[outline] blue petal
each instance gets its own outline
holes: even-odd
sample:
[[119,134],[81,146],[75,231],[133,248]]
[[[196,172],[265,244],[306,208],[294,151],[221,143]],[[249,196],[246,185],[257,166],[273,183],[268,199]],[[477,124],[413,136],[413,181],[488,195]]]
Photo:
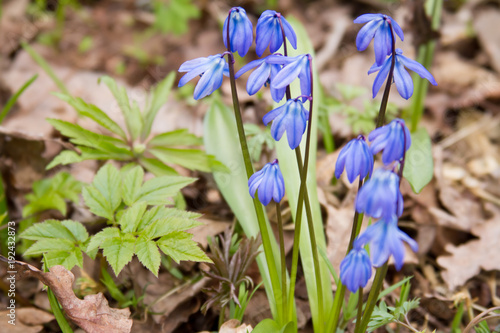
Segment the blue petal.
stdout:
[[401,41],[404,41],[404,36],[403,31],[399,25],[394,19],[390,18],[391,20],[392,25],[396,34],[396,35],[400,37]]
[[363,51],[367,48],[374,36],[376,32],[379,27],[383,22],[382,18],[379,20],[374,20],[369,22],[361,28],[359,32],[358,33],[356,40],[356,46],[358,51]]
[[408,58],[405,56],[401,55],[397,55],[397,58],[402,62],[404,66],[411,70],[415,72],[421,77],[428,80],[432,85],[437,85],[437,83],[431,73],[422,65],[416,61]]
[[352,144],[352,141],[349,141],[346,146],[342,148],[337,159],[335,169],[335,176],[338,180],[339,179],[345,167],[345,164],[349,148]]
[[265,172],[264,177],[258,189],[258,197],[260,201],[263,205],[268,205],[271,201],[274,189],[273,175],[274,173],[271,167],[269,167]]
[[272,37],[273,32],[272,28],[273,22],[273,17],[263,17],[264,13],[259,19],[257,24],[256,33],[256,53],[260,58],[264,52],[269,44]]
[[248,181],[249,191],[249,192],[253,199],[257,190],[264,177],[264,172],[266,168],[267,164],[263,169],[253,174]]
[[272,37],[270,41],[269,48],[270,52],[272,53],[276,52],[280,48],[283,43],[283,40],[281,28],[277,19],[276,18],[273,22],[272,27],[270,28],[272,31]]
[[[220,87],[222,83],[223,77],[223,70],[224,64],[219,61],[212,67],[207,70],[202,76],[195,88],[194,93],[194,99],[197,100],[207,96]],[[222,59],[221,57],[221,61],[225,61]]]
[[404,99],[408,99],[412,96],[413,92],[413,82],[410,75],[406,70],[403,65],[400,61],[396,60],[394,71],[394,81],[396,85],[397,89],[399,93]]
[[280,114],[285,111],[285,109],[287,105],[287,103],[274,109],[267,113],[263,118],[263,124],[267,126],[269,122],[273,120]]
[[266,83],[269,78],[271,71],[271,65],[264,63],[262,63],[250,76],[247,82],[246,88],[249,95],[253,95],[258,92],[259,89]]
[[360,24],[368,22],[374,20],[378,20],[383,18],[383,15],[381,14],[363,14],[356,18],[353,22],[354,23]]
[[294,49],[297,49],[297,40],[296,35],[292,27],[288,21],[282,16],[281,18],[283,26],[285,33],[285,35],[290,43]]
[[289,104],[285,104],[286,107],[284,112],[278,115],[273,121],[271,128],[271,134],[275,141],[279,141],[282,137],[286,129],[286,127],[288,119],[286,116],[288,107]]
[[302,61],[296,60],[295,62],[291,63],[283,68],[276,76],[271,84],[272,87],[277,89],[284,88],[289,85],[297,78],[299,74],[302,69]]
[[235,74],[235,78],[237,79],[242,75],[248,71],[262,64],[266,59],[267,58],[262,58],[264,59],[259,59],[252,61],[245,65]]
[[211,64],[212,63],[209,63],[199,66],[185,74],[180,80],[178,86],[179,87],[181,87],[194,78],[202,74],[210,68]]
[[390,70],[391,64],[391,60],[392,56],[385,61],[385,62],[381,68],[374,81],[372,89],[372,97],[375,98],[375,97],[385,81],[388,74]]
[[388,24],[384,22],[384,24],[376,31],[375,35],[374,44],[374,48],[376,59],[376,65],[382,65],[388,55],[392,53],[392,42]]
[[301,140],[306,128],[306,123],[302,117],[302,113],[300,107],[301,106],[294,106],[289,112],[289,119],[286,125],[287,137],[290,148],[293,149],[300,145]]

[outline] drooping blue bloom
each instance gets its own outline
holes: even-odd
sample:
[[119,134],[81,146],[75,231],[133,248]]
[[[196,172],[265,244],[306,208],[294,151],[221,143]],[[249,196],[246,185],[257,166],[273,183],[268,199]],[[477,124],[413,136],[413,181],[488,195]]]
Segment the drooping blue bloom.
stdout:
[[273,10],[266,10],[261,15],[257,23],[256,32],[256,53],[260,58],[268,46],[271,53],[275,52],[280,48],[283,43],[283,32],[282,32],[279,20],[281,19],[285,36],[290,42],[295,50],[297,42],[295,33],[292,27],[282,15]]
[[[271,64],[267,62],[269,56],[264,58],[252,61],[244,66],[235,74],[235,78],[238,78],[246,72],[256,67],[257,68],[250,76],[247,82],[246,88],[249,95],[253,95],[264,85],[273,81],[276,76],[281,69],[281,65],[277,64]],[[271,87],[271,93],[272,97],[275,102],[280,102],[283,98],[285,94],[285,88],[277,89]],[[278,57],[280,55],[274,55]]]
[[272,198],[275,202],[279,202],[283,197],[285,192],[284,185],[284,180],[278,164],[278,160],[274,160],[273,162],[267,164],[259,171],[253,174],[248,181],[249,191],[250,195],[254,198],[257,190],[258,190],[258,200],[264,205],[268,205]]
[[[417,73],[420,77],[428,80],[433,85],[437,85],[437,83],[432,75],[424,66],[417,62],[402,55],[402,50],[398,48],[396,51],[394,73],[393,78],[399,93],[403,98],[408,99],[413,95],[413,82],[410,75],[405,68],[405,67]],[[375,63],[367,73],[370,74],[378,71],[379,72],[375,78],[372,90],[373,98],[375,97],[385,81],[390,71],[392,55],[387,58],[385,62],[380,66]]]
[[368,138],[371,143],[371,151],[374,155],[383,150],[382,157],[382,161],[386,166],[394,161],[399,161],[403,158],[404,152],[408,150],[411,144],[411,138],[409,130],[406,126],[404,120],[400,119],[395,119],[386,125],[378,128],[374,130],[369,134]]
[[349,290],[354,293],[360,288],[365,287],[372,274],[372,267],[370,259],[365,249],[360,246],[355,246],[343,260],[340,265],[340,278],[342,282],[347,288]]
[[310,60],[311,56],[307,54],[292,57],[279,56],[275,55],[269,56],[267,62],[273,64],[278,64],[284,66],[271,83],[271,87],[277,89],[285,88],[289,85],[298,77],[300,81],[301,92],[303,96],[311,96],[311,77]]
[[251,22],[248,18],[244,9],[240,7],[233,7],[230,11],[228,16],[225,21],[223,27],[223,37],[224,45],[228,48],[227,39],[227,33],[228,19],[230,19],[229,26],[229,32],[230,44],[231,46],[230,51],[233,53],[237,51],[241,57],[245,56],[249,49],[253,41],[253,26]]
[[344,169],[345,168],[349,182],[352,183],[359,176],[363,178],[372,173],[374,161],[373,156],[363,135],[359,135],[356,139],[349,141],[345,147],[341,151],[337,159],[335,170],[335,177],[338,179],[341,175]]
[[202,57],[187,61],[182,64],[179,69],[179,72],[188,72],[180,79],[178,87],[182,87],[189,81],[198,76],[202,76],[195,88],[194,93],[194,99],[197,100],[211,94],[220,87],[222,83],[223,75],[229,76],[229,68],[227,63],[221,54],[219,54],[206,57]]
[[297,99],[290,99],[283,105],[269,112],[263,117],[263,121],[266,126],[269,122],[273,120],[271,128],[271,134],[276,141],[279,141],[286,130],[288,142],[291,149],[294,149],[300,145],[301,139],[306,129],[308,118],[309,120],[309,112],[304,107],[302,102]]
[[375,170],[371,178],[362,186],[357,195],[355,204],[357,212],[365,214],[374,218],[389,218],[393,215],[401,216],[403,209],[403,199],[399,187],[399,178],[397,174],[384,168]]
[[360,235],[356,241],[358,246],[368,243],[370,244],[370,253],[373,266],[378,267],[382,266],[387,261],[391,255],[394,257],[396,270],[400,270],[403,264],[405,252],[405,250],[403,242],[406,242],[414,252],[418,252],[418,244],[409,236],[398,228],[397,223],[397,217],[393,215],[387,219],[382,219],[370,226]]
[[356,40],[356,44],[358,51],[364,51],[368,46],[372,39],[374,39],[374,48],[376,59],[376,64],[382,65],[387,55],[392,54],[392,40],[389,22],[392,24],[395,34],[400,37],[402,42],[404,39],[403,31],[396,21],[389,16],[381,14],[363,14],[354,20],[354,23],[368,23],[359,30]]

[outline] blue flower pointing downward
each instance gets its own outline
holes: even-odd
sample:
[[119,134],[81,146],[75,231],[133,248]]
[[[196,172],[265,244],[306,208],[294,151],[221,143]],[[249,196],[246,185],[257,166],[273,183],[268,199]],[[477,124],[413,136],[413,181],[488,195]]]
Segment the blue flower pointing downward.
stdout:
[[258,200],[264,205],[268,205],[272,198],[276,203],[280,202],[284,195],[285,191],[284,184],[284,180],[278,164],[278,160],[274,160],[273,162],[267,164],[259,171],[253,174],[248,181],[249,192],[253,199],[257,190],[258,190]]
[[279,22],[280,18],[285,35],[295,50],[297,47],[297,42],[295,33],[292,27],[284,17],[279,13],[273,10],[266,10],[261,15],[257,23],[256,32],[256,53],[260,58],[268,46],[271,53],[277,52],[283,43],[283,33]]
[[240,7],[233,7],[230,12],[224,23],[223,30],[223,38],[224,44],[227,49],[227,33],[228,19],[230,19],[229,26],[229,35],[231,47],[230,50],[233,53],[237,51],[241,57],[245,56],[249,49],[253,41],[253,27],[251,22],[248,18],[244,9]]

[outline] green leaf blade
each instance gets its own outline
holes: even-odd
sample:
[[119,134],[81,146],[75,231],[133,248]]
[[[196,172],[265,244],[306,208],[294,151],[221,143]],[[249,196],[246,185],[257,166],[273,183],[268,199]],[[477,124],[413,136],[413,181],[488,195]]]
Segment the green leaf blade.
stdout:
[[169,256],[178,263],[182,260],[200,262],[212,262],[200,248],[197,243],[192,240],[192,235],[188,233],[181,231],[173,232],[161,238],[157,242],[158,245],[163,252]]
[[434,165],[433,161],[431,139],[425,128],[421,128],[411,134],[412,143],[409,150],[406,152],[404,169],[403,170],[403,176],[407,179],[415,193],[418,193],[432,180],[434,172]]
[[136,244],[136,248],[135,252],[140,262],[154,274],[158,277],[158,273],[161,261],[161,256],[156,243],[143,237],[139,237]]

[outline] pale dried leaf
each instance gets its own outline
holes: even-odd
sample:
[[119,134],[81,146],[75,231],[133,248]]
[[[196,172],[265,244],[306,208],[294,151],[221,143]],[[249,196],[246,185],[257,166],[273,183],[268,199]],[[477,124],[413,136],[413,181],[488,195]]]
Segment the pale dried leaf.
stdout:
[[244,333],[251,332],[253,329],[251,325],[241,324],[241,326],[239,321],[235,319],[231,319],[223,324],[220,328],[219,333]]
[[50,268],[50,272],[44,272],[33,266],[20,261],[15,261],[19,278],[28,277],[35,277],[50,288],[58,300],[69,319],[89,333],[127,333],[131,331],[132,321],[129,317],[130,313],[129,309],[116,309],[110,308],[107,301],[102,293],[87,296],[82,300],[76,297],[73,291],[72,287],[74,280],[74,275],[62,266],[57,265]]

